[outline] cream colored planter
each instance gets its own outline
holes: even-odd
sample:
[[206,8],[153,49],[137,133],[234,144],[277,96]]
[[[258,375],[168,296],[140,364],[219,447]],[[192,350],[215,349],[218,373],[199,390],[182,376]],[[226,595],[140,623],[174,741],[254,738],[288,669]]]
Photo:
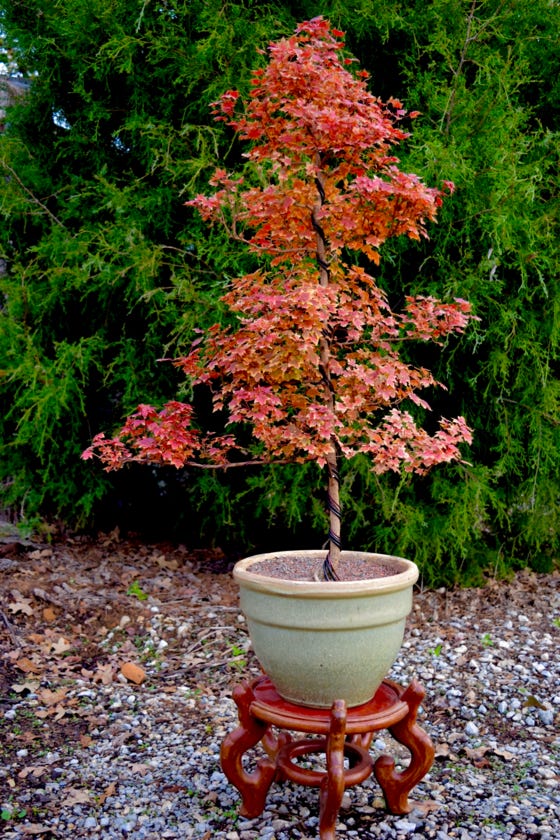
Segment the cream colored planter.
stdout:
[[257,555],[240,561],[235,565],[233,574],[240,587],[241,608],[246,617],[254,651],[261,665],[284,698],[295,703],[316,707],[330,707],[335,699],[344,699],[348,706],[356,706],[371,699],[395,660],[402,642],[406,618],[412,608],[412,588],[418,577],[418,568],[410,561],[393,556],[353,552],[353,556],[387,565],[395,572],[388,576],[357,581],[325,582],[287,580],[255,574],[250,568],[262,559],[301,556],[312,557],[319,564],[325,555],[325,551],[302,551]]

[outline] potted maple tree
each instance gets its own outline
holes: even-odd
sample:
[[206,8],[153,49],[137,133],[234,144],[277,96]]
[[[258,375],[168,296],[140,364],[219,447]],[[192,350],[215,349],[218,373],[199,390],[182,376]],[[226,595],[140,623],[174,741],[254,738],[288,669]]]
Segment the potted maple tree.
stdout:
[[[240,560],[234,570],[257,657],[283,697],[307,705],[328,706],[337,697],[354,706],[372,697],[399,650],[418,569],[404,558],[340,550],[339,460],[365,453],[375,472],[398,471],[424,473],[434,465],[462,458],[459,445],[472,439],[464,419],[443,420],[433,435],[419,427],[406,403],[425,409],[429,406],[418,392],[436,384],[430,371],[405,362],[399,349],[413,341],[434,342],[463,330],[472,316],[466,300],[444,303],[429,296],[408,296],[401,311],[395,313],[373,275],[383,241],[393,236],[423,237],[441,202],[443,192],[400,170],[392,148],[408,135],[397,123],[407,114],[397,99],[383,103],[368,91],[366,71],[351,72],[352,59],[344,53],[343,35],[320,17],[301,24],[292,36],[271,44],[267,67],[254,71],[252,91],[243,110],[237,91],[228,90],[215,105],[216,119],[226,121],[248,145],[246,173],[235,176],[218,169],[210,182],[215,191],[187,202],[211,223],[220,224],[263,260],[260,269],[232,281],[223,300],[237,319],[234,327],[215,326],[195,341],[187,357],[175,360],[193,385],[206,385],[212,390],[214,410],[228,413],[225,434],[207,434],[197,426],[192,405],[174,400],[161,408],[141,405],[113,439],[98,434],[83,457],[99,456],[109,471],[131,461],[223,468],[258,463],[316,461],[326,472],[330,526],[327,551],[279,552]],[[252,439],[242,449],[235,437],[239,428]]]

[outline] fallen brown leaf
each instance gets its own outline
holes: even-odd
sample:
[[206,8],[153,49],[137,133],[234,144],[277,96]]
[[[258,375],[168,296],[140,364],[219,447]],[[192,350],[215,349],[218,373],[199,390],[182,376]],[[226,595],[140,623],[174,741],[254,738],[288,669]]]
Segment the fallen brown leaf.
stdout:
[[467,757],[478,767],[485,767],[490,766],[490,763],[486,757],[488,754],[498,756],[508,761],[515,758],[515,754],[503,748],[497,747],[480,746],[476,748],[470,748],[466,747],[464,751]]
[[99,805],[103,805],[107,798],[113,795],[116,791],[116,783],[112,781],[108,786],[103,793],[99,796],[97,801]]
[[41,683],[29,680],[24,681],[26,682],[13,684],[10,687],[13,692],[20,694],[25,691],[29,691],[31,693],[35,693],[39,687]]
[[486,746],[482,746],[475,748],[470,748],[466,747],[465,752],[468,758],[473,759],[480,759],[488,752],[490,748]]
[[69,788],[67,797],[62,801],[62,805],[67,806],[72,806],[72,805],[88,803],[91,801],[91,795],[89,791],[82,790],[74,788]]
[[8,604],[7,607],[13,614],[23,613],[29,616],[33,614],[33,608],[29,599],[23,599],[23,598]]
[[20,657],[14,664],[17,668],[25,673],[40,673],[44,670],[41,666],[26,657]]
[[42,644],[45,640],[45,635],[40,633],[32,633],[28,634],[27,638],[35,644]]
[[53,719],[55,722],[61,720],[68,712],[69,714],[69,709],[59,704],[54,708],[54,717]]
[[143,668],[131,662],[124,662],[122,665],[120,670],[127,680],[135,684],[139,685],[146,679],[146,673]]
[[66,639],[60,636],[57,642],[51,644],[51,651],[56,655],[60,655],[70,650],[72,646],[70,642]]
[[533,695],[529,695],[522,705],[526,708],[531,707],[537,708],[541,710],[547,710],[547,706],[542,703]]
[[151,769],[150,766],[144,763],[133,763],[130,769],[132,774],[138,774],[142,776],[144,775]]
[[508,761],[515,759],[515,754],[508,750],[500,747],[495,747],[497,748],[493,748],[492,752],[496,755]]
[[49,547],[48,549],[43,549],[35,550],[31,552],[27,555],[29,559],[40,559],[52,556],[53,552]]
[[178,569],[179,565],[177,560],[173,558],[167,559],[165,555],[162,554],[154,558],[157,564],[161,568],[169,569],[174,571]]
[[438,810],[442,807],[442,803],[438,803],[437,801],[433,800],[424,800],[416,802],[411,800],[409,805],[412,805],[412,810],[420,814],[425,815]]
[[104,685],[110,685],[113,681],[113,667],[110,663],[105,665],[98,665],[95,673],[93,677],[94,682],[100,682]]
[[18,773],[18,778],[24,779],[31,774],[34,778],[40,778],[47,771],[47,767],[43,766],[32,765],[24,768]]
[[41,701],[42,702],[49,707],[57,704],[66,697],[67,691],[65,688],[61,688],[55,691],[47,689],[43,689],[39,692],[38,696]]
[[43,825],[36,823],[24,825],[20,828],[21,832],[26,835],[38,835],[50,833],[56,836],[56,831],[51,827]]

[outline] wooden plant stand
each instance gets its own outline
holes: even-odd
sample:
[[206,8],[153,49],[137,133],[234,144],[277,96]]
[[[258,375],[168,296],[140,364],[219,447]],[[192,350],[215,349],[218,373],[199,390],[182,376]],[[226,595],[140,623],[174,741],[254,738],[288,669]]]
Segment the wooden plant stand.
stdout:
[[[270,679],[265,674],[252,682],[239,685],[234,689],[233,698],[238,708],[239,726],[227,735],[221,746],[221,765],[226,776],[241,794],[242,800],[239,813],[248,818],[255,818],[264,811],[267,794],[273,781],[289,779],[303,785],[320,787],[319,831],[321,840],[335,840],[335,827],[345,788],[361,783],[373,772],[382,789],[388,810],[394,814],[407,814],[412,808],[408,801],[408,794],[430,769],[434,758],[434,748],[429,736],[416,722],[417,712],[425,693],[423,688],[415,679],[405,690],[392,681],[384,681],[372,699],[363,705],[347,709],[343,700],[336,700],[330,709],[316,709],[291,703],[281,698]],[[382,754],[374,763],[369,752],[374,733],[387,728],[396,740],[406,746],[411,754],[409,766],[401,772],[396,772],[393,758]],[[242,759],[245,753],[261,742],[267,756],[257,760],[255,769],[250,772],[244,768]],[[323,752],[326,758],[326,770],[310,769],[297,764],[296,759]],[[322,736],[313,738],[293,738],[286,730]],[[282,731],[275,734],[273,726]]]

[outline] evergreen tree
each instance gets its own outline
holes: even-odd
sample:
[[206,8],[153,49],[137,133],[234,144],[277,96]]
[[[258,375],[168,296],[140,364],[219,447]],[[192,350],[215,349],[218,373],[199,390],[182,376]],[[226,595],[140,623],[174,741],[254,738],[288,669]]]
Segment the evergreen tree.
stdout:
[[[5,132],[0,137],[1,189],[0,259],[5,260],[0,317],[0,477],[3,503],[29,515],[61,516],[71,524],[99,522],[100,503],[138,505],[127,483],[156,492],[163,475],[109,478],[79,462],[79,453],[97,431],[114,429],[138,402],[173,399],[178,387],[171,366],[154,361],[189,346],[194,329],[222,317],[216,306],[229,278],[249,270],[242,252],[205,229],[182,203],[201,190],[218,159],[231,169],[240,153],[235,137],[210,117],[209,105],[227,86],[246,90],[251,70],[264,60],[255,49],[292,31],[297,22],[322,13],[347,34],[349,48],[372,75],[371,89],[382,98],[397,96],[411,110],[420,110],[411,141],[401,149],[401,166],[436,184],[449,177],[456,187],[427,243],[394,245],[378,268],[378,281],[398,307],[405,293],[469,298],[481,322],[439,357],[425,356],[437,378],[450,384],[449,393],[431,398],[434,416],[463,414],[475,432],[471,467],[449,467],[419,481],[373,480],[359,458],[349,464],[342,479],[353,545],[404,554],[420,562],[428,580],[472,579],[479,569],[504,569],[527,563],[545,570],[559,553],[560,425],[558,369],[558,172],[560,4],[546,0],[403,0],[325,0],[260,3],[249,0],[182,0],[152,4],[139,0],[0,0],[2,48],[30,82],[28,94],[10,109]],[[221,539],[229,526],[247,549],[259,541],[255,521],[278,529],[287,548],[286,527],[299,531],[298,541],[313,545],[324,527],[321,501],[308,502],[320,479],[312,468],[287,475],[292,468],[278,466],[267,473],[230,478],[182,476],[178,494],[166,493],[165,503],[199,509],[200,529]],[[292,487],[288,498],[275,488]]]
[[[428,4],[406,3],[390,16],[385,31],[376,23],[368,30],[367,43],[389,59],[372,70],[382,89],[399,79],[395,94],[420,111],[405,164],[436,179],[446,172],[457,188],[427,246],[395,250],[393,264],[385,263],[386,283],[418,290],[461,294],[471,300],[480,319],[479,332],[459,344],[448,368],[437,373],[451,383],[449,400],[474,425],[473,467],[433,475],[428,483],[405,488],[398,501],[388,492],[392,518],[386,531],[387,543],[406,553],[415,553],[426,570],[433,561],[450,580],[479,566],[502,569],[527,564],[545,570],[558,557],[560,478],[559,348],[558,181],[560,58],[556,40],[560,29],[560,5],[546,1],[527,4],[519,0],[435,0]],[[371,4],[371,14],[382,13],[381,4]]]
[[235,257],[225,243],[199,236],[183,205],[198,179],[227,148],[231,138],[213,124],[208,106],[227,78],[238,83],[248,77],[257,49],[282,22],[260,3],[189,2],[152,4],[133,0],[98,0],[92,3],[15,0],[0,6],[0,22],[23,77],[30,81],[28,94],[10,111],[8,127],[0,140],[0,163],[3,174],[0,255],[8,268],[3,277],[0,350],[2,375],[1,466],[4,505],[16,505],[25,514],[60,515],[74,524],[86,524],[94,512],[96,499],[116,500],[103,476],[84,469],[78,456],[96,428],[115,423],[142,399],[163,397],[177,386],[171,367],[156,362],[168,346],[179,347],[192,326],[205,318],[223,285],[226,271],[235,271]]

